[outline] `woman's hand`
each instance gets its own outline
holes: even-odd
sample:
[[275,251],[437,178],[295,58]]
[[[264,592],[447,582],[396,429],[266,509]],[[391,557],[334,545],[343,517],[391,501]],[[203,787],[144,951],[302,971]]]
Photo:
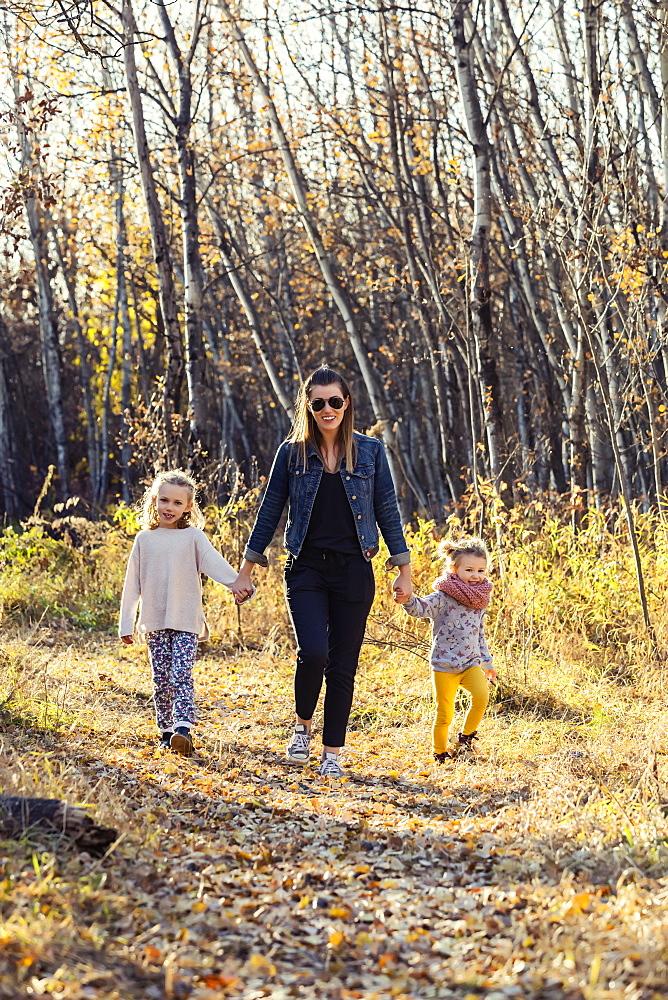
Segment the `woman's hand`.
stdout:
[[126,636],[122,636],[121,639],[124,644],[133,644],[134,640],[132,635],[128,635]]
[[234,596],[235,602],[238,606],[252,597],[256,589],[252,583],[251,576],[253,565],[244,560],[236,579],[232,584],[230,588]]
[[403,604],[409,600],[413,592],[410,564],[405,564],[399,567],[397,575],[392,583],[393,597],[396,603]]

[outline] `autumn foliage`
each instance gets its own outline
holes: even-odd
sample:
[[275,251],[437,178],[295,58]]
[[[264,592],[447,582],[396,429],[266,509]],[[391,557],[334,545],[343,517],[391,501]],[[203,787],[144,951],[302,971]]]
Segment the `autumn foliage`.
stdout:
[[525,495],[568,494],[587,507],[608,496],[657,504],[664,493],[666,420],[664,326],[666,269],[665,10],[630,2],[572,5],[509,3],[365,7],[276,3],[262,16],[248,4],[186,4],[178,19],[169,4],[10,4],[2,30],[4,93],[0,115],[9,168],[2,182],[4,268],[0,320],[0,496],[10,519],[29,514],[50,461],[57,465],[53,493],[79,496],[94,513],[119,496],[128,503],[141,478],[165,463],[186,462],[227,494],[237,472],[263,474],[289,423],[298,378],[324,360],[339,364],[357,388],[359,425],[387,443],[404,514],[436,519],[477,478],[492,479],[508,503]]
[[[5,793],[52,796],[87,805],[98,821],[122,832],[106,857],[93,860],[57,836],[35,830],[18,843],[2,843],[0,997],[62,995],[70,998],[273,997],[531,997],[659,997],[663,988],[662,937],[666,916],[667,851],[664,662],[650,656],[624,528],[603,511],[574,531],[569,515],[538,502],[519,513],[495,507],[502,543],[494,547],[494,594],[487,631],[500,677],[477,761],[436,768],[428,748],[431,705],[426,624],[409,618],[391,601],[387,578],[378,564],[378,597],[369,621],[349,733],[346,782],[334,786],[284,762],[283,753],[291,718],[293,642],[281,595],[279,546],[252,602],[237,611],[222,588],[208,585],[206,606],[214,637],[202,650],[195,676],[199,718],[195,758],[158,752],[145,651],[119,645],[112,622],[134,522],[127,511],[91,536],[50,537],[47,522],[2,535],[2,788]],[[666,621],[662,591],[653,583],[665,575],[665,526],[657,516],[638,518],[653,619],[664,649]],[[418,592],[430,591],[440,530],[422,521],[409,532]],[[230,556],[251,510],[239,501],[232,511],[209,508],[209,530]],[[451,517],[449,529],[472,528],[481,515],[476,496]]]

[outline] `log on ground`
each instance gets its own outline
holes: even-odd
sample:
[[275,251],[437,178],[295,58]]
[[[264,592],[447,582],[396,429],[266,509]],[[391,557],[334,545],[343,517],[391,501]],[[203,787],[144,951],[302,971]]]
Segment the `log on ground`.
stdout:
[[0,832],[11,839],[19,836],[31,828],[36,827],[63,835],[74,842],[78,848],[97,856],[102,855],[116,838],[117,830],[97,825],[82,808],[70,805],[66,802],[56,799],[50,799],[15,797],[0,795]]

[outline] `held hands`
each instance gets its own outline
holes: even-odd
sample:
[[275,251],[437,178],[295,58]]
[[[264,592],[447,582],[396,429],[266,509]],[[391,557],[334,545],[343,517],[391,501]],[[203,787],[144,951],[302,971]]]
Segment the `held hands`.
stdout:
[[400,567],[398,573],[393,582],[392,588],[394,601],[399,604],[404,604],[411,598],[413,591],[411,576],[410,564],[405,564]]
[[250,573],[243,570],[241,570],[235,580],[230,587],[237,605],[241,605],[252,597],[256,590],[251,581]]
[[235,590],[232,591],[237,605],[241,605],[250,599],[256,592],[256,587],[251,584],[249,589]]

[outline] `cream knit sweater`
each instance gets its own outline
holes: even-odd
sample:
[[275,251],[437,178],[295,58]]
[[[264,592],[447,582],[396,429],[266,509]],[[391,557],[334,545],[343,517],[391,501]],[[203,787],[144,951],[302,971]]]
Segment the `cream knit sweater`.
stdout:
[[191,526],[183,529],[161,527],[143,530],[136,536],[127,567],[121,602],[119,637],[135,634],[140,642],[145,642],[147,633],[167,628],[197,634],[200,639],[208,638],[209,633],[203,612],[200,573],[230,588],[238,574],[214,547],[202,530]]

